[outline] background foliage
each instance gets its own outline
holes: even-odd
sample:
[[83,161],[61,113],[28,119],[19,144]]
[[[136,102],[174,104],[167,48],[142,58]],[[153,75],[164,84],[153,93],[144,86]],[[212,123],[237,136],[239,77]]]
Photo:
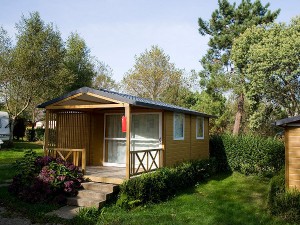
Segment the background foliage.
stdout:
[[285,185],[285,172],[283,169],[280,173],[272,178],[269,185],[268,202],[268,206],[271,213],[275,215],[279,215],[280,216],[286,220],[293,223],[298,224],[300,223],[300,192],[294,189],[288,190],[286,190]]
[[210,156],[215,158],[217,162],[218,170],[221,171],[237,171],[247,175],[248,174],[253,174],[271,177],[274,175],[284,166],[285,158],[284,143],[280,140],[269,138],[265,138],[257,136],[247,135],[233,136],[235,135],[228,135],[216,135],[211,137],[210,142]]

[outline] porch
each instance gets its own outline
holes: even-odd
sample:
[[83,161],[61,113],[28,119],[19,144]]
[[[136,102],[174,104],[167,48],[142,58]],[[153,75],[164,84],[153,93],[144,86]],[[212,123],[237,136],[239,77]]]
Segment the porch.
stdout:
[[126,168],[124,167],[115,167],[95,166],[87,166],[86,169],[86,173],[85,171],[84,177],[91,180],[91,181],[98,182],[108,183],[117,184],[121,184],[126,178]]
[[[85,178],[89,179],[94,182],[99,182],[115,184],[120,184],[126,179],[128,179],[126,175],[128,170],[124,167],[108,166],[92,166],[90,165],[86,166],[86,149],[78,149],[56,148],[45,148],[45,155],[62,158],[63,160],[73,162],[73,164],[80,167],[83,173]],[[145,149],[140,151],[134,150],[130,151],[130,157],[129,178],[140,175],[140,174],[153,171],[161,167],[162,163],[162,149]]]
[[[138,99],[131,99],[134,97],[104,90],[99,91],[88,88],[82,88],[63,96],[40,105],[39,107],[46,109],[45,137],[45,154],[54,155],[73,162],[75,165],[82,166],[83,171],[86,175],[98,180],[106,180],[112,178],[116,178],[118,183],[125,179],[129,179],[134,176],[154,170],[164,165],[164,141],[162,132],[163,128],[163,110],[156,108],[149,108],[144,105],[136,104]],[[115,172],[117,167],[123,167],[122,172]]]

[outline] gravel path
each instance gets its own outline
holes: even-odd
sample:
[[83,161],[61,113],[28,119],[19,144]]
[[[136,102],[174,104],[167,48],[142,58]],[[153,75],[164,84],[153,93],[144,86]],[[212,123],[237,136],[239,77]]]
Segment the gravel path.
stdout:
[[3,214],[5,214],[6,210],[4,207],[0,206],[0,225],[61,225],[59,224],[54,224],[48,223],[42,224],[36,223],[32,223],[29,219],[25,218],[18,214],[13,214],[13,217],[8,217],[10,218],[3,217]]
[[6,212],[5,208],[4,207],[0,207],[0,224],[3,225],[32,225],[31,221],[25,218],[23,218],[17,215],[13,218],[6,218],[1,215]]

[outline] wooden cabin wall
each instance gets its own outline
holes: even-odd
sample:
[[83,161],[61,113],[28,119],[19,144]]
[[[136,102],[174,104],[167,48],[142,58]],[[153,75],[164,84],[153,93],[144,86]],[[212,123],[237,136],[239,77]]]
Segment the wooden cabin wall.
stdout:
[[165,166],[171,166],[179,162],[189,160],[190,158],[190,117],[189,115],[185,115],[184,133],[184,140],[173,140],[173,112],[166,112],[164,113],[165,127]]
[[57,138],[56,147],[59,148],[81,149],[84,148],[86,149],[87,164],[89,164],[90,153],[89,148],[90,124],[90,114],[86,112],[66,111],[61,111],[56,113],[56,122]]
[[209,157],[209,120],[208,118],[204,118],[204,139],[196,139],[196,119],[197,117],[193,115],[191,115],[191,159],[195,159],[193,160],[200,159],[208,159]]
[[300,190],[300,127],[287,127],[285,131],[285,155],[286,161],[285,165],[286,169],[286,186],[289,188],[296,188]]
[[57,119],[57,115],[54,111],[50,110],[48,110],[48,117],[46,123],[47,123],[46,126],[47,132],[45,132],[45,141],[47,145],[46,148],[55,148],[57,145],[57,129],[56,125]]
[[104,130],[104,114],[102,113],[92,113],[91,116],[91,126],[90,145],[90,153],[89,160],[90,164],[88,165],[99,166],[103,165],[103,150]]
[[196,139],[196,116],[185,114],[184,136],[184,140],[174,140],[173,135],[173,112],[164,112],[163,120],[164,127],[165,153],[164,158],[164,162],[165,166],[172,166],[180,162],[189,160],[194,159],[204,159],[208,158],[209,154],[209,136],[208,129],[209,131],[208,122],[208,118],[205,118],[205,130],[204,139],[200,140]]

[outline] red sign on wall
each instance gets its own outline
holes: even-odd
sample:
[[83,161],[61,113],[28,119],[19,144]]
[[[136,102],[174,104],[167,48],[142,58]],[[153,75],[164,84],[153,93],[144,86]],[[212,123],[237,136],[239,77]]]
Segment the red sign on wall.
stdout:
[[124,116],[122,116],[122,132],[126,132],[126,125],[127,127],[126,117]]

